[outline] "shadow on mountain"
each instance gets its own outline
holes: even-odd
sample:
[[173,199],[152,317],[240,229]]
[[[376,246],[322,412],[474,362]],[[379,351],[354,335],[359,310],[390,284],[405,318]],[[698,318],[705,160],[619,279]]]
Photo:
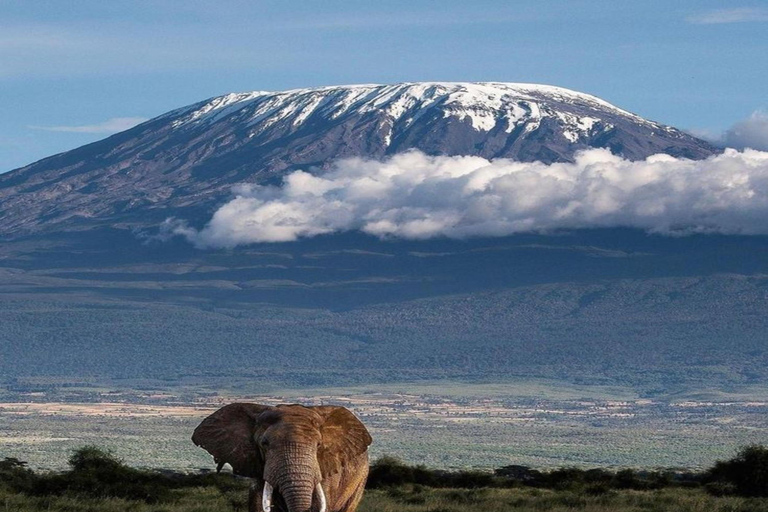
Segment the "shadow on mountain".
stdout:
[[150,297],[172,299],[187,284],[184,294],[217,302],[257,302],[284,306],[343,310],[377,303],[396,302],[444,295],[469,293],[554,283],[588,283],[618,279],[645,279],[736,274],[748,275],[768,273],[768,237],[707,235],[668,237],[627,229],[585,230],[544,235],[530,234],[491,239],[409,241],[383,240],[360,234],[322,236],[289,243],[258,244],[227,250],[197,250],[180,237],[165,241],[141,239],[124,230],[102,229],[21,240],[3,244],[1,266],[68,281],[72,289],[90,289],[100,294],[140,298],[144,290],[136,282],[163,283],[150,289]]

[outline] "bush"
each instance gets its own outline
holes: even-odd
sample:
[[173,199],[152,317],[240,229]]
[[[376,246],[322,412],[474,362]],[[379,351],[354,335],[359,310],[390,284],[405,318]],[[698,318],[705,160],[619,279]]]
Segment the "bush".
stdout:
[[75,451],[69,460],[71,471],[38,477],[36,484],[28,492],[37,496],[72,494],[97,498],[120,498],[143,501],[149,503],[155,503],[166,499],[170,488],[175,487],[172,481],[160,474],[135,469],[127,466],[109,452],[93,446],[86,446]]
[[630,469],[622,469],[616,473],[613,479],[613,484],[615,488],[622,489],[635,489],[638,487],[639,483],[637,476],[634,470]]
[[714,495],[733,494],[749,497],[768,497],[768,448],[761,445],[751,445],[742,448],[736,457],[727,461],[719,461],[708,471],[706,488]]
[[436,488],[459,488],[472,489],[484,487],[505,488],[521,486],[545,488],[557,490],[569,490],[577,493],[584,492],[588,494],[599,495],[610,489],[652,490],[675,486],[684,487],[695,487],[701,485],[701,475],[689,472],[661,471],[638,471],[631,469],[624,469],[614,472],[599,468],[585,470],[578,468],[562,468],[544,472],[531,469],[527,466],[511,465],[498,468],[492,473],[480,471],[449,471],[428,469],[423,466],[409,466],[398,459],[385,455],[372,464],[369,476],[367,487],[372,489],[413,484]]
[[505,478],[519,483],[528,484],[540,483],[543,479],[542,473],[527,466],[517,465],[508,465],[494,470],[494,474],[498,477]]
[[69,459],[68,462],[73,472],[87,472],[91,471],[98,472],[103,471],[109,474],[122,471],[127,468],[122,461],[116,458],[111,451],[101,449],[95,446],[85,446],[75,451]]
[[735,485],[729,482],[717,481],[712,481],[714,482],[709,482],[704,486],[707,492],[712,495],[717,497],[730,496],[737,494],[737,489]]
[[26,467],[27,463],[11,457],[0,461],[0,490],[4,487],[12,492],[41,497],[70,495],[75,497],[96,498],[119,498],[142,501],[149,503],[166,502],[170,500],[172,489],[195,487],[215,487],[223,496],[238,495],[247,491],[248,482],[228,475],[211,473],[191,474],[178,473],[170,471],[148,471],[132,468],[126,465],[109,451],[92,446],[85,446],[75,451],[69,459],[70,470],[60,473],[46,473],[38,475]]
[[599,468],[591,469],[585,471],[583,475],[583,479],[586,483],[593,484],[609,485],[613,478],[613,473],[607,470]]
[[558,490],[573,489],[582,485],[584,480],[585,471],[575,468],[561,468],[552,471],[546,474],[546,487]]
[[36,482],[36,476],[33,471],[26,467],[27,463],[15,458],[6,457],[3,461],[0,461],[0,483],[12,490],[16,492],[27,492],[35,486]]
[[371,466],[369,473],[367,484],[367,488],[377,488],[395,486],[399,486],[408,483],[414,483],[414,472],[412,467],[408,466],[398,459],[390,456],[383,456],[374,462]]
[[437,474],[441,487],[463,488],[474,489],[485,487],[498,487],[499,482],[489,473],[481,471],[460,471],[458,472],[441,472]]
[[584,490],[584,493],[591,496],[600,496],[606,494],[610,491],[610,487],[607,483],[599,482],[597,483],[593,483],[586,486]]
[[386,487],[399,486],[410,484],[436,488],[462,488],[497,487],[510,482],[494,477],[491,473],[480,471],[449,471],[429,469],[423,466],[408,466],[398,459],[388,456],[383,456],[374,462],[371,466],[366,487],[372,489]]

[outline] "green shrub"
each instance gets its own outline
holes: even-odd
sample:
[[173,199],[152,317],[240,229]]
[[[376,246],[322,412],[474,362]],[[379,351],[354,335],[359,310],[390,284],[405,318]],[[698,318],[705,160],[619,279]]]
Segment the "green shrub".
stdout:
[[172,489],[196,487],[213,487],[234,506],[242,501],[247,493],[249,482],[228,475],[211,473],[195,474],[139,470],[126,465],[109,451],[93,446],[85,446],[75,451],[69,459],[70,470],[64,472],[37,474],[26,467],[26,463],[14,458],[7,458],[0,462],[0,489],[5,488],[12,492],[45,499],[58,496],[69,496],[86,499],[121,499],[139,501],[151,504],[172,501]]
[[544,480],[542,472],[531,468],[527,466],[517,465],[508,465],[494,470],[494,474],[498,477],[510,480],[521,484],[532,485],[541,484]]
[[487,472],[479,471],[453,471],[435,470],[420,466],[408,466],[398,459],[388,456],[383,456],[374,462],[371,466],[366,487],[372,489],[410,484],[436,488],[464,488],[471,489],[483,487],[492,487],[509,486],[509,480],[502,480]]
[[768,448],[761,445],[751,445],[742,448],[736,457],[727,461],[719,461],[708,471],[707,478],[708,482],[706,488],[711,492],[718,495],[729,494],[735,494],[748,497],[768,497]]
[[409,483],[414,483],[414,471],[412,467],[408,466],[398,459],[390,456],[383,456],[372,464],[369,473],[367,484],[367,488],[376,488],[398,486]]
[[27,463],[16,458],[7,457],[2,461],[0,461],[0,483],[10,489],[16,492],[27,492],[35,486],[36,482],[36,476],[33,471],[26,467]]
[[613,477],[613,473],[607,470],[599,468],[595,468],[584,471],[583,476],[583,481],[590,484],[603,484],[607,486],[612,481]]
[[701,485],[702,475],[690,472],[660,471],[639,471],[631,469],[624,469],[614,472],[599,468],[585,470],[578,468],[562,468],[542,472],[525,466],[511,465],[496,469],[493,473],[473,470],[455,471],[434,470],[421,466],[410,466],[395,458],[384,456],[374,462],[371,468],[367,487],[371,489],[412,484],[436,488],[451,488],[472,489],[489,487],[494,488],[510,488],[519,486],[534,487],[558,490],[568,490],[576,493],[601,494],[610,489],[655,490],[670,487],[696,487]]
[[103,471],[109,474],[122,471],[127,468],[122,461],[116,458],[111,451],[102,449],[95,446],[89,445],[75,450],[68,460],[68,462],[73,472],[79,472],[83,473],[92,471],[97,472]]
[[552,471],[546,474],[546,487],[561,490],[578,488],[583,484],[585,471],[575,468],[561,468]]
[[176,486],[167,477],[153,472],[138,470],[127,466],[110,452],[91,446],[86,446],[75,451],[69,460],[71,470],[64,473],[45,475],[38,478],[35,485],[28,493],[41,496],[70,494],[98,498],[120,498],[143,501],[147,503],[156,503],[167,498],[169,489]]
[[637,488],[638,484],[637,476],[634,470],[630,469],[622,469],[616,473],[613,479],[613,484],[615,488],[622,489],[632,489]]
[[598,496],[606,494],[610,491],[610,487],[607,483],[601,482],[588,484],[584,489],[584,493],[590,496]]
[[720,481],[713,481],[705,484],[705,490],[711,495],[719,497],[736,495],[738,491],[736,487],[733,483]]

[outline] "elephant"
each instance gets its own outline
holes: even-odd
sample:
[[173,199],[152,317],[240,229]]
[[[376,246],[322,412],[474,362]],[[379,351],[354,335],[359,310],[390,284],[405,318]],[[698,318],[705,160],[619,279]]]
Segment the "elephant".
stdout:
[[372,439],[366,427],[347,408],[336,406],[305,406],[296,404],[271,406],[249,403],[232,403],[221,408],[203,420],[193,433],[192,441],[213,455],[218,471],[226,463],[230,464],[234,474],[254,479],[249,493],[249,512],[272,512],[273,507],[282,512],[354,512],[362,497],[369,469],[368,448]]

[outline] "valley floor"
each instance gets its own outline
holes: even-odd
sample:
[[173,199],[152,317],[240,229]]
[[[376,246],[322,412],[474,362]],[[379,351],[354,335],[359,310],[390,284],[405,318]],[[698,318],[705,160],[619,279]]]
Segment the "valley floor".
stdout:
[[384,454],[435,468],[497,468],[514,463],[539,468],[573,467],[702,469],[733,455],[741,445],[765,444],[768,437],[768,395],[759,389],[743,395],[706,393],[649,398],[640,397],[625,389],[572,386],[540,380],[494,384],[452,384],[446,382],[330,389],[279,391],[261,397],[245,389],[214,392],[201,389],[148,386],[130,391],[108,387],[69,390],[67,396],[43,392],[6,392],[0,395],[0,457],[15,457],[28,462],[32,469],[62,470],[72,450],[88,444],[104,447],[132,466],[190,471],[213,468],[212,458],[191,443],[190,434],[200,420],[222,405],[235,401],[266,403],[343,404],[358,414],[373,433],[372,460]]

